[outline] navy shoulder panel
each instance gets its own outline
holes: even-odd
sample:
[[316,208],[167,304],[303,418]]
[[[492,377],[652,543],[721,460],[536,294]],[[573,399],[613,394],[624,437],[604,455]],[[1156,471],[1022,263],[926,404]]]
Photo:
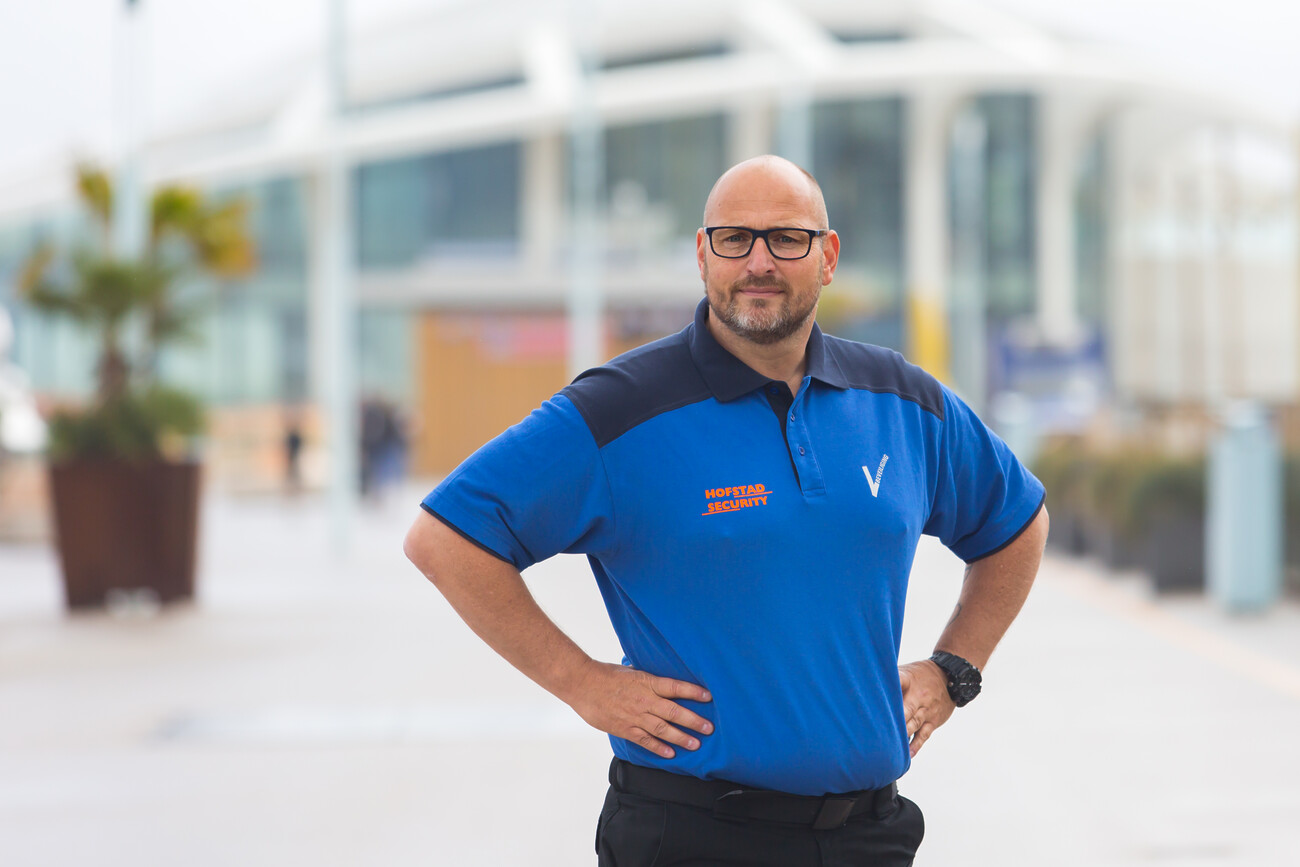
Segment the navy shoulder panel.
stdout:
[[825,337],[827,351],[839,365],[850,388],[892,394],[916,404],[942,421],[945,415],[943,393],[939,382],[922,368],[910,363],[898,352],[882,347],[828,336]]
[[709,398],[712,394],[692,360],[685,331],[650,343],[619,356],[602,366],[585,371],[560,392],[573,403],[585,420],[598,447],[602,448],[628,431],[658,415]]

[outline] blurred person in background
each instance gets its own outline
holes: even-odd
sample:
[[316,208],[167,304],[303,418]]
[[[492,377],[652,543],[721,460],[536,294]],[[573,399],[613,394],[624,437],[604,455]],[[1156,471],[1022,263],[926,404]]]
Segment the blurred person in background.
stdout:
[[386,434],[385,408],[381,400],[373,396],[368,396],[362,399],[359,413],[360,433],[358,440],[359,450],[359,458],[360,490],[363,497],[372,498],[376,496],[377,485],[376,474],[379,453]]
[[388,400],[378,397],[369,397],[363,400],[360,413],[361,431],[359,439],[360,451],[360,485],[363,496],[375,503],[382,502],[385,491],[400,482],[405,475],[407,447],[406,423],[399,409]]
[[285,465],[285,491],[291,495],[298,495],[302,490],[301,454],[304,444],[302,410],[297,406],[286,409],[284,416],[284,431],[282,442]]
[[[829,225],[820,186],[805,170],[771,155],[743,162],[723,174],[708,196],[696,254],[706,296],[687,328],[586,372],[533,413],[476,452],[425,498],[404,549],[474,631],[504,658],[610,737],[615,757],[595,840],[600,864],[910,865],[925,830],[919,807],[897,793],[896,782],[936,729],[980,691],[981,670],[1028,595],[1048,532],[1041,485],[953,392],[893,351],[825,336],[815,324],[818,299],[836,271],[841,241]],[[534,602],[519,571],[558,552],[586,553],[626,657],[620,666],[590,659]],[[969,565],[956,607],[930,659],[898,664],[908,574],[921,533],[936,535]]]

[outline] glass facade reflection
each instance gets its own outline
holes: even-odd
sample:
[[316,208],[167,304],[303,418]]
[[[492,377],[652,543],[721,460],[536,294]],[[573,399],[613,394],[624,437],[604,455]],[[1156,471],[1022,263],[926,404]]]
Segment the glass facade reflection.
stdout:
[[605,195],[612,219],[618,223],[640,225],[641,241],[648,244],[686,238],[692,239],[701,222],[705,198],[714,181],[726,168],[727,125],[720,114],[610,127],[605,132]]
[[903,99],[893,97],[864,100],[825,102],[813,106],[813,163],[809,168],[822,186],[831,225],[841,236],[841,288],[855,293],[855,306],[865,311],[841,323],[836,330],[846,336],[900,349],[903,343],[903,306],[905,245],[904,194],[906,117]]
[[361,270],[390,269],[410,266],[421,259],[490,257],[507,258],[518,255],[521,203],[521,145],[516,141],[476,148],[428,154],[360,165],[354,172],[357,264]]
[[377,397],[405,405],[413,398],[416,363],[414,341],[414,313],[404,309],[365,309],[359,312],[357,326],[358,353],[357,381],[361,395]]
[[984,224],[983,277],[987,313],[990,319],[1003,321],[1032,313],[1036,307],[1036,281],[1035,180],[1037,169],[1037,103],[1033,96],[1025,94],[980,95],[973,106],[985,123],[983,189]]

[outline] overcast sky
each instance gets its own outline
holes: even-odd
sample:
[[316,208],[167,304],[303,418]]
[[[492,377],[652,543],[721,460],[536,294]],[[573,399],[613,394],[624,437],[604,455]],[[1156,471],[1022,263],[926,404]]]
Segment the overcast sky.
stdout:
[[[0,178],[34,163],[109,145],[113,131],[113,39],[123,0],[0,0]],[[1300,120],[1300,54],[1295,41],[1300,29],[1300,0],[1089,0],[1080,4],[1051,0],[996,0],[996,4],[1069,32],[1128,47],[1198,77],[1232,86],[1256,101]],[[328,0],[139,0],[147,21],[149,63],[153,71],[147,115],[156,123],[181,114],[196,99],[244,84],[250,75],[279,61],[303,55],[323,41]],[[443,6],[464,0],[344,0],[352,27],[368,27],[421,7]]]

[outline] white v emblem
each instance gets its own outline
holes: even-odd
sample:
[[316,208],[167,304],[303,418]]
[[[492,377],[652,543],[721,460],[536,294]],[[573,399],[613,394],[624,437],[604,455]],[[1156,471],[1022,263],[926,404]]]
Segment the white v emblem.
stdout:
[[888,454],[884,454],[877,468],[874,478],[870,470],[866,465],[862,467],[865,476],[873,498],[878,496],[881,478],[886,464],[889,459]]

